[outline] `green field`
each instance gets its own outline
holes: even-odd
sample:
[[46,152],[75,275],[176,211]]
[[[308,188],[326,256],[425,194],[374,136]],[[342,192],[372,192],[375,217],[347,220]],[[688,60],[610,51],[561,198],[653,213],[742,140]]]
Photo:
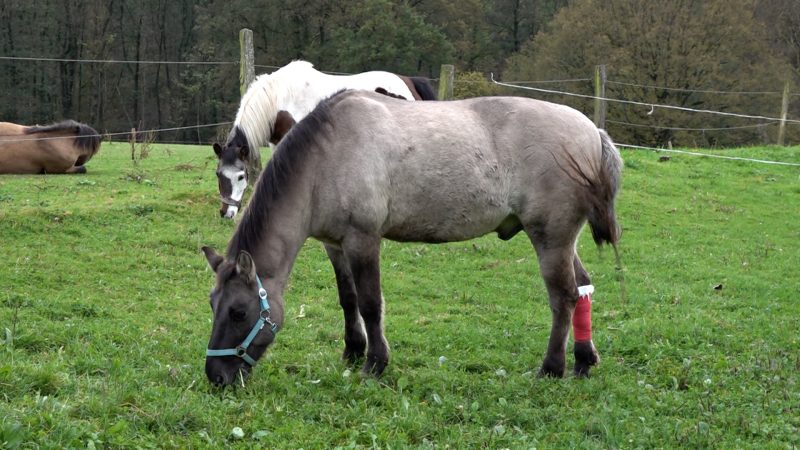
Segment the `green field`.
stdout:
[[[205,447],[288,448],[788,448],[800,447],[800,289],[800,168],[676,155],[666,163],[650,152],[623,151],[626,167],[617,211],[624,231],[621,243],[626,296],[622,301],[612,252],[596,250],[587,231],[578,248],[594,282],[594,337],[602,360],[590,379],[538,379],[535,375],[544,354],[551,315],[531,245],[523,234],[506,243],[491,236],[469,242],[434,246],[385,242],[382,255],[387,335],[393,359],[382,379],[362,379],[341,361],[343,322],[331,269],[320,243],[309,240],[298,258],[287,291],[287,321],[274,346],[244,386],[222,390],[210,387],[204,373],[204,352],[211,327],[207,295],[215,280],[198,248],[208,244],[224,250],[235,224],[219,219],[213,154],[209,146],[154,146],[148,158],[132,163],[128,144],[105,144],[83,176],[0,176],[0,448],[201,448]],[[800,148],[767,147],[719,151],[729,155],[800,162]],[[237,440],[230,433],[239,426],[245,435]]]

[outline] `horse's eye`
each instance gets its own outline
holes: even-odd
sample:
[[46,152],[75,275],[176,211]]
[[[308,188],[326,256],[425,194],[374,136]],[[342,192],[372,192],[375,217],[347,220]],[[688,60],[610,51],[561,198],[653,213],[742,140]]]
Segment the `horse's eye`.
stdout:
[[230,317],[232,321],[239,322],[244,321],[246,317],[246,311],[232,308],[230,310]]
[[239,181],[240,181],[244,180],[245,176],[243,175],[239,175],[238,180]]

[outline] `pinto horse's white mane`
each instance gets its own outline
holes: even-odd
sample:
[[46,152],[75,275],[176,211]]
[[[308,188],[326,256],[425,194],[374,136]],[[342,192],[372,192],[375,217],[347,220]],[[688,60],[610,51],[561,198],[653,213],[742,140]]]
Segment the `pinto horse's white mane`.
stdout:
[[402,79],[398,76],[389,72],[375,71],[343,76],[325,74],[316,70],[311,62],[296,60],[269,74],[259,75],[251,84],[242,98],[234,123],[234,127],[238,126],[245,135],[250,145],[256,147],[267,146],[279,111],[285,110],[298,122],[315,108],[319,102],[343,89],[361,89],[373,91],[378,88],[382,88],[389,92],[410,100],[414,100],[413,95]]
[[259,75],[251,84],[242,98],[234,123],[241,128],[250,144],[256,147],[266,146],[279,110],[279,92],[283,98],[294,96],[297,89],[297,81],[308,80],[310,76],[318,74],[311,63],[304,61],[294,61],[272,73]]

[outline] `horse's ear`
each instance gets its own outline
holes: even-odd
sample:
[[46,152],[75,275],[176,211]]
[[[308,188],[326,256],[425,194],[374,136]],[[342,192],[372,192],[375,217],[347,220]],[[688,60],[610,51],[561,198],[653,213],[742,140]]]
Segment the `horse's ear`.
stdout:
[[213,149],[218,158],[221,158],[221,154],[223,149],[221,145],[219,143],[215,142],[213,145]]
[[221,263],[223,262],[224,258],[217,253],[213,248],[207,246],[203,246],[202,249],[203,253],[204,253],[209,265],[215,273]]
[[245,144],[245,145],[241,146],[238,151],[238,157],[243,161],[247,161],[249,157],[249,153],[250,151],[249,146]]
[[256,268],[251,256],[248,252],[242,250],[239,253],[237,259],[236,272],[245,279],[249,282],[255,281],[256,273]]

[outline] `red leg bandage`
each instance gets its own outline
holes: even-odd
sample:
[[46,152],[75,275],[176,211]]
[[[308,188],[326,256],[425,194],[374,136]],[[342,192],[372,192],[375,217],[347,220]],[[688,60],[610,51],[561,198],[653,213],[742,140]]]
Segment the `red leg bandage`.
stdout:
[[592,285],[586,285],[578,288],[580,295],[572,318],[574,339],[575,342],[584,342],[591,341],[592,337],[591,310],[591,295],[595,289]]

